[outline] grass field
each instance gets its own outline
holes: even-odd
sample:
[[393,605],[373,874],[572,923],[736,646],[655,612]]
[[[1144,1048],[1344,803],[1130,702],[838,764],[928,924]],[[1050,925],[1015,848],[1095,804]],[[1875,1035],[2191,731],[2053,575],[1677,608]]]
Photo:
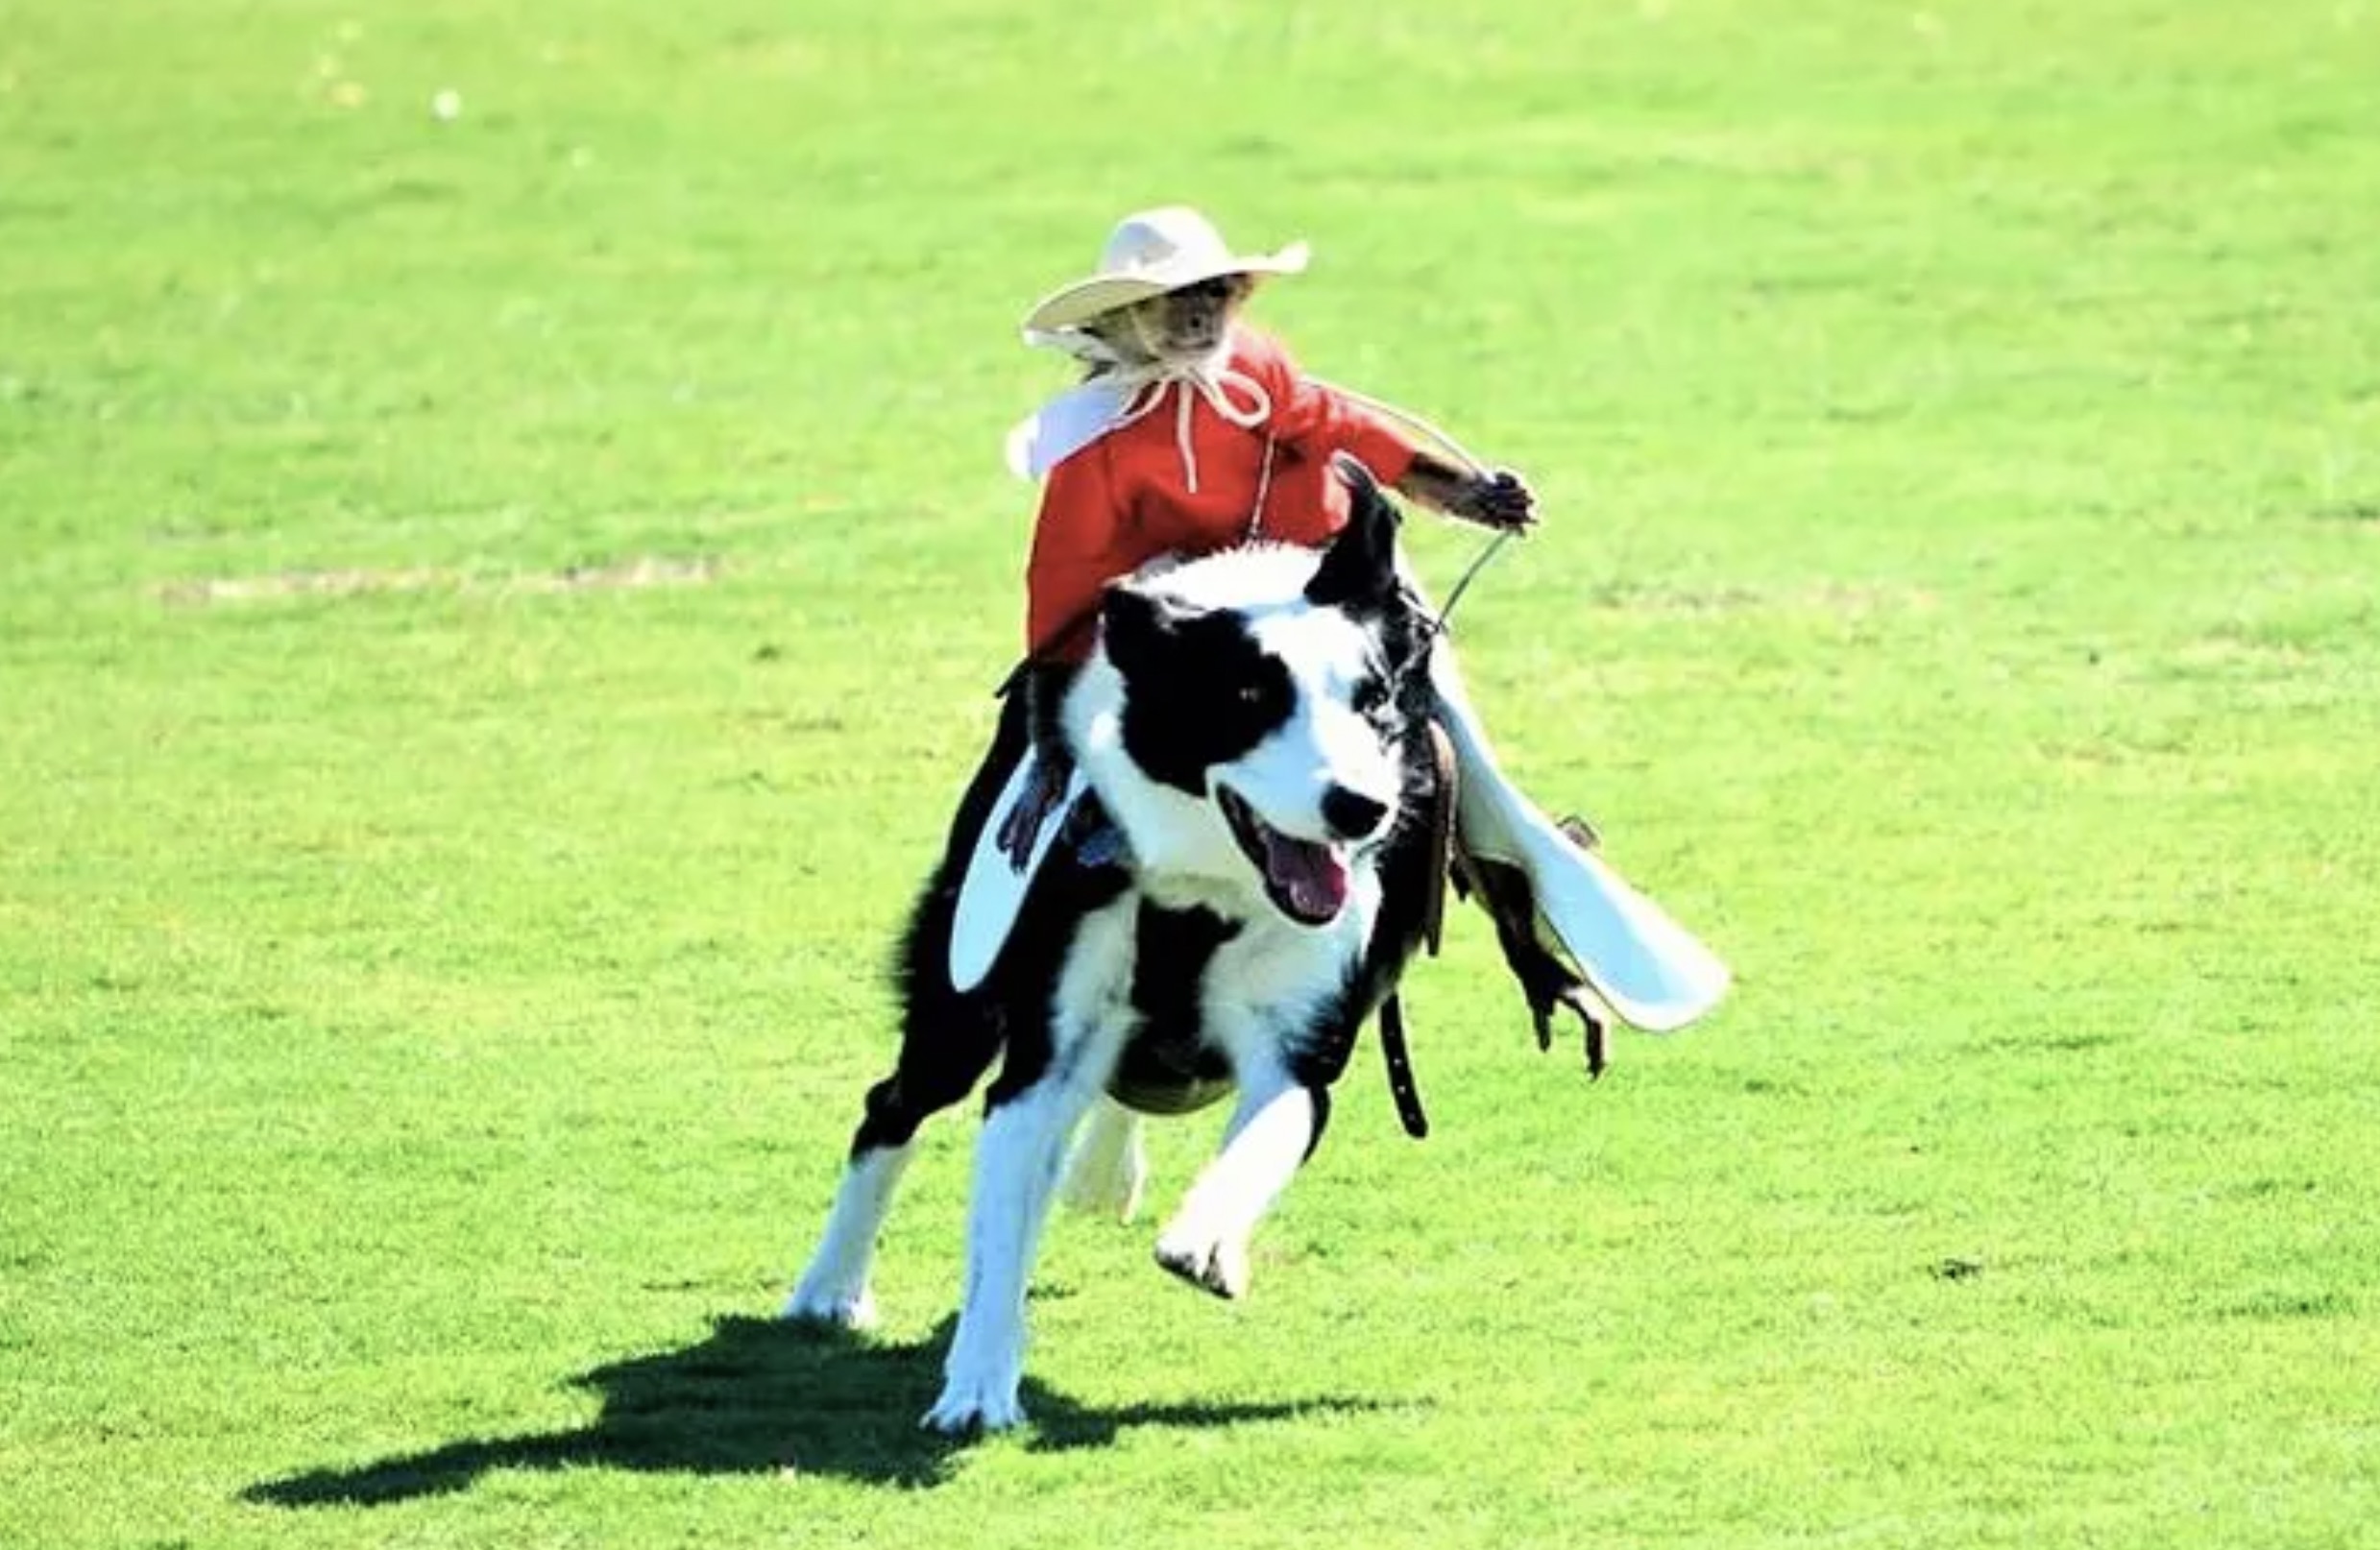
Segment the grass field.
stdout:
[[[2362,1546],[2380,1541],[2380,8],[2358,0],[1501,2],[1044,8],[1015,0],[0,0],[0,1546],[17,1547],[1102,1546]],[[766,1322],[819,1222],[859,1099],[893,1040],[883,964],[1014,651],[1030,493],[998,468],[1001,432],[1062,376],[1013,338],[1025,303],[1087,266],[1118,213],[1186,198],[1250,245],[1310,236],[1319,261],[1257,304],[1315,370],[1424,409],[1538,482],[1548,520],[1465,604],[1466,663],[1524,783],[1598,819],[1612,857],[1732,959],[1740,987],[1718,1018],[1673,1041],[1623,1036],[1599,1085],[1567,1049],[1542,1058],[1475,918],[1411,986],[1431,1140],[1408,1145],[1364,1051],[1329,1138],[1260,1241],[1253,1297],[1225,1308],[1151,1268],[1151,1229],[1060,1219],[1039,1270],[1027,1430],[963,1446],[919,1433],[954,1303],[970,1117],[935,1126],[886,1239],[875,1341],[801,1340]],[[1178,1190],[1214,1134],[1200,1121],[1159,1132],[1159,1186]],[[1416,549],[1443,581],[1475,541],[1420,522]]]

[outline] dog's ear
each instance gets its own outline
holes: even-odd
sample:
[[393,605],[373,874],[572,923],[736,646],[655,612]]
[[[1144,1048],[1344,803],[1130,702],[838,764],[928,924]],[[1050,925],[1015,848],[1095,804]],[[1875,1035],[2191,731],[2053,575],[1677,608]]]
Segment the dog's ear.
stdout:
[[1101,613],[1101,639],[1108,658],[1119,669],[1129,672],[1136,666],[1150,661],[1178,625],[1178,612],[1159,599],[1123,584],[1109,585],[1103,597]]
[[1335,471],[1350,492],[1350,519],[1324,552],[1321,565],[1304,591],[1307,600],[1318,606],[1334,607],[1383,601],[1396,592],[1396,538],[1400,516],[1362,462],[1341,453],[1333,459]]

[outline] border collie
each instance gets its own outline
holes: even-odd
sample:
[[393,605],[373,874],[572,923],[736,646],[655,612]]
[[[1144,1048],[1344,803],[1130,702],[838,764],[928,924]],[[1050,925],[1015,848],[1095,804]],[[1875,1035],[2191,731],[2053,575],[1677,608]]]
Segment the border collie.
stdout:
[[[902,953],[903,1035],[895,1071],[870,1090],[820,1245],[786,1306],[786,1317],[856,1328],[871,1321],[870,1271],[877,1239],[923,1120],[965,1098],[999,1060],[976,1153],[961,1303],[941,1393],[925,1423],[950,1433],[1019,1423],[1029,1274],[1071,1135],[1104,1094],[1141,1113],[1180,1112],[1237,1090],[1225,1140],[1158,1237],[1157,1261],[1174,1273],[1226,1297],[1246,1290],[1250,1236],[1319,1140],[1360,1026],[1387,997],[1422,938],[1437,889],[1430,819],[1441,790],[1429,732],[1432,621],[1398,583],[1395,509],[1366,478],[1356,478],[1351,521],[1324,551],[1251,545],[1116,586],[1105,597],[1096,650],[1066,694],[1060,719],[1091,798],[1077,804],[983,984],[960,993],[949,970],[954,902],[1000,782],[1027,738],[1020,696],[1013,696],[992,754],[960,807],[947,852],[914,909]],[[1105,1106],[1078,1157],[1079,1191],[1127,1207],[1138,1189],[1136,1139]]]

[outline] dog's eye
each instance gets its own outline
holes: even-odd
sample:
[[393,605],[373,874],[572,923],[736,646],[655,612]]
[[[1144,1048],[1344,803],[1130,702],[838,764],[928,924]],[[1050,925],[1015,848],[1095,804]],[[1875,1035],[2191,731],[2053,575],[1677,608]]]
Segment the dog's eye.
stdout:
[[1276,719],[1287,714],[1295,699],[1288,678],[1275,663],[1252,662],[1240,670],[1233,671],[1210,691],[1216,696],[1210,703],[1217,711],[1251,725]]
[[1368,716],[1374,714],[1386,706],[1389,696],[1388,686],[1383,678],[1368,677],[1355,686],[1350,697],[1350,703],[1355,713]]
[[1268,683],[1262,677],[1237,685],[1232,691],[1232,703],[1237,713],[1255,720],[1275,718],[1285,711],[1286,691],[1284,686]]

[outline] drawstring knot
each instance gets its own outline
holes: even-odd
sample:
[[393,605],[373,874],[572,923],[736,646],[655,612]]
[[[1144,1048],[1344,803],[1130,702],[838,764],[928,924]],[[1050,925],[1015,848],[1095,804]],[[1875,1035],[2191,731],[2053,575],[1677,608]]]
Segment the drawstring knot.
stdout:
[[1226,424],[1251,430],[1269,420],[1274,406],[1265,387],[1250,375],[1227,365],[1202,363],[1186,367],[1154,363],[1109,374],[1109,380],[1129,395],[1108,427],[1122,428],[1154,412],[1172,388],[1176,400],[1175,441],[1187,490],[1196,495],[1200,487],[1193,433],[1194,402],[1202,400]]

